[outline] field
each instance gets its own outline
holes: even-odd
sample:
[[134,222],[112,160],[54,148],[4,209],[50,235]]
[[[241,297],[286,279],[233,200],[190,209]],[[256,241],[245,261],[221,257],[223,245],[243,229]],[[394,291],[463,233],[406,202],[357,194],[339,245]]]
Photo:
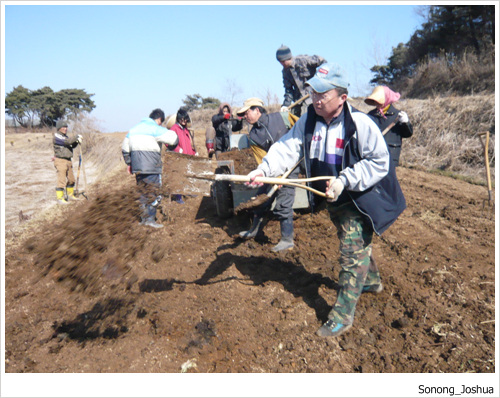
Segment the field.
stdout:
[[[176,164],[168,158],[164,172],[164,198],[159,219],[166,227],[155,231],[138,224],[134,177],[127,174],[118,150],[124,134],[109,135],[106,139],[114,150],[108,154],[114,160],[103,175],[97,162],[87,161],[87,199],[64,206],[54,205],[54,172],[49,134],[7,134],[5,138],[6,159],[5,312],[5,373],[17,373],[206,373],[340,373],[457,374],[480,373],[492,375],[496,373],[495,350],[495,278],[495,212],[484,185],[427,171],[422,165],[404,163],[397,171],[408,206],[396,223],[383,235],[374,239],[374,252],[385,288],[381,294],[363,294],[358,304],[353,328],[339,339],[318,338],[315,333],[335,301],[338,275],[338,238],[325,210],[316,213],[296,212],[294,220],[296,234],[294,250],[279,255],[269,250],[279,239],[279,224],[273,219],[265,227],[265,240],[243,241],[236,236],[250,225],[250,213],[242,212],[227,220],[217,217],[213,201],[208,195],[186,196],[184,205],[168,200],[169,194],[176,193],[183,173],[175,173]],[[484,170],[475,167],[474,179],[484,178]],[[202,132],[197,132],[198,148],[203,148]],[[413,156],[408,146],[402,157],[409,160]],[[281,390],[291,394],[289,384]]]

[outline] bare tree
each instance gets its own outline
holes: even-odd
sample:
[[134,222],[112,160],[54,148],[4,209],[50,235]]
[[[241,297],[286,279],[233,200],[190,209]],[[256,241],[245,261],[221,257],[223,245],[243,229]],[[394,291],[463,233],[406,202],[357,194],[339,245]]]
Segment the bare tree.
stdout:
[[224,95],[228,103],[232,106],[236,104],[237,103],[241,102],[241,98],[240,97],[243,92],[243,89],[238,84],[235,79],[231,79],[227,78],[225,82],[224,91]]
[[279,99],[276,93],[273,93],[269,87],[266,87],[264,92],[259,92],[258,94],[260,98],[264,101],[264,105],[267,107],[274,105],[279,104]]

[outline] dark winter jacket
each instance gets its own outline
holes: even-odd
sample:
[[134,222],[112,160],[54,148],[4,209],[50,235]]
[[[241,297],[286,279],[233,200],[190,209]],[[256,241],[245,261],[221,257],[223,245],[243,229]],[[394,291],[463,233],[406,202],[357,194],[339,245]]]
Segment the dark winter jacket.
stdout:
[[256,145],[267,152],[271,146],[273,144],[280,139],[283,135],[287,133],[289,129],[286,125],[282,113],[278,112],[269,114],[266,113],[262,114],[258,121],[254,123],[252,128],[249,133],[249,140],[252,145]]
[[58,131],[53,135],[54,157],[59,158],[70,160],[73,156],[73,149],[78,145],[77,138],[77,134],[69,136]]
[[[398,123],[387,132],[384,136],[386,142],[389,150],[392,162],[398,167],[399,163],[402,144],[402,138],[407,138],[412,136],[413,132],[413,128],[410,122],[406,123]],[[382,132],[393,122],[397,119],[399,112],[392,104],[385,113],[386,119],[381,115],[378,109],[371,110],[368,114],[377,125]]]
[[242,120],[238,120],[233,118],[227,119],[224,118],[223,109],[226,106],[229,110],[229,114],[232,115],[232,109],[228,103],[222,103],[219,107],[218,114],[212,117],[212,124],[216,132],[216,137],[230,137],[233,132],[240,131],[242,128]]
[[[395,165],[390,161],[390,167],[386,176],[373,186],[363,191],[344,190],[343,194],[347,194],[361,213],[369,219],[375,233],[379,235],[383,233],[389,226],[393,224],[406,207],[406,202],[395,173]],[[344,147],[344,151],[342,163],[342,169],[353,168],[355,164],[362,160],[359,150],[358,136],[356,132],[357,128],[351,113],[360,112],[354,108],[349,109],[346,102],[344,105],[344,120],[345,126]],[[309,150],[314,132],[317,116],[312,105],[308,108],[305,131],[305,140],[304,144],[305,156],[309,165],[307,169],[311,169]]]
[[[225,152],[230,149],[230,138],[233,132],[240,131],[243,126],[243,120],[234,119],[232,116],[232,109],[228,103],[221,103],[219,107],[218,114],[212,117],[212,124],[215,130],[215,149],[218,151]],[[223,111],[224,107],[228,107],[230,118],[225,120]]]
[[[299,119],[290,131],[272,146],[258,167],[267,177],[275,177],[280,175],[304,156],[307,177],[324,176],[336,176],[343,181],[345,188],[339,200],[344,196],[353,202],[361,213],[367,218],[376,234],[381,234],[393,223],[406,207],[405,199],[396,177],[394,166],[390,160],[386,143],[378,127],[365,113],[358,111],[345,101],[341,115],[327,125],[324,119],[316,114],[312,105],[308,107],[307,115]],[[329,153],[320,154],[322,142],[327,147],[328,136],[338,133],[340,129],[343,139],[336,138],[335,143],[340,145],[342,155],[338,162],[332,161]],[[314,206],[314,195],[310,195],[311,206]],[[311,153],[313,138],[315,143],[313,147],[316,153]],[[324,186],[319,191],[325,192]]]

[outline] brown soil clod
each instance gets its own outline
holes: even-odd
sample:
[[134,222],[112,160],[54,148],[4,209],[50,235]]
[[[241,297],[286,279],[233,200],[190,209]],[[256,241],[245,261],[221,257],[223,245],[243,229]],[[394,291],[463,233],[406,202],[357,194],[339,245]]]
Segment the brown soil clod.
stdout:
[[255,208],[260,206],[267,202],[271,198],[266,194],[262,194],[252,198],[248,201],[241,203],[236,207],[234,211],[237,213],[241,211]]

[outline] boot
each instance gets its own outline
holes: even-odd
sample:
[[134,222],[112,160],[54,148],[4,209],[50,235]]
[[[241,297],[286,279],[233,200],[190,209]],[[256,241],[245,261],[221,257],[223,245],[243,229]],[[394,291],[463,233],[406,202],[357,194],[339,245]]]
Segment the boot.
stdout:
[[247,231],[241,231],[239,234],[240,237],[246,239],[251,239],[256,237],[258,233],[262,230],[263,226],[263,219],[265,219],[261,216],[254,215],[254,216],[251,228]]
[[270,250],[273,252],[277,252],[285,250],[290,250],[294,247],[293,236],[294,238],[293,225],[293,220],[287,220],[280,220],[281,232],[281,239],[279,243]]
[[156,223],[156,207],[155,207],[151,205],[146,205],[145,208],[141,223],[140,224],[151,227],[156,228],[163,228],[163,224]]
[[56,189],[56,194],[57,200],[59,204],[68,204],[69,202],[65,199],[64,194],[64,190],[59,188],[60,189]]
[[68,199],[73,200],[80,200],[80,198],[76,197],[74,194],[74,187],[66,187],[66,191],[67,193]]

